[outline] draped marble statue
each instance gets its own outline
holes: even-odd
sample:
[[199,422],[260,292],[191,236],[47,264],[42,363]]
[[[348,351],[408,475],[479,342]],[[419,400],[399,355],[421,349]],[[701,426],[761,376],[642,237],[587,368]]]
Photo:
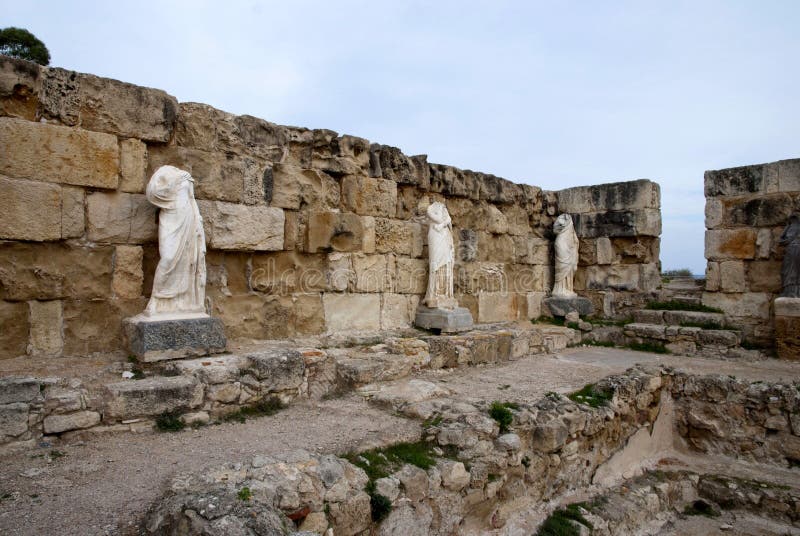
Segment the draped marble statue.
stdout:
[[573,282],[578,263],[578,248],[579,242],[575,232],[571,216],[567,214],[560,214],[556,220],[553,227],[556,237],[554,246],[555,250],[555,270],[554,283],[551,295],[555,297],[573,297],[577,295],[573,289]]
[[427,215],[430,221],[428,233],[429,269],[428,285],[424,301],[426,307],[444,309],[455,309],[458,305],[453,295],[454,248],[452,234],[452,224],[450,216],[445,205],[440,202],[434,202],[427,208]]
[[782,265],[781,274],[782,288],[781,297],[796,298],[800,298],[800,214],[793,214],[789,219],[787,225],[780,238],[780,243],[785,246],[785,250]]
[[194,196],[194,180],[188,172],[165,164],[157,169],[147,185],[146,194],[148,201],[160,208],[158,234],[160,259],[155,273],[151,298],[144,312],[145,316],[171,315],[176,316],[205,314],[205,291],[206,277],[205,254],[205,237],[201,217]]

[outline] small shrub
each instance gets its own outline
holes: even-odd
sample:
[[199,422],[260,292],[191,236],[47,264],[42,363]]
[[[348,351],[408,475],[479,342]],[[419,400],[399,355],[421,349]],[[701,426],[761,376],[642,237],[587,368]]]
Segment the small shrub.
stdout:
[[544,522],[536,533],[536,536],[580,536],[581,531],[577,524],[583,525],[589,529],[593,529],[592,525],[583,515],[581,511],[581,506],[577,504],[571,504],[565,508],[554,511]]
[[513,421],[513,415],[509,408],[509,407],[513,407],[518,410],[518,406],[514,405],[509,406],[509,403],[503,403],[496,401],[490,405],[489,415],[499,424],[500,433],[506,433]]
[[600,389],[594,384],[587,384],[581,389],[568,395],[569,399],[575,402],[585,404],[591,407],[596,408],[606,405],[613,399],[613,391],[610,389]]
[[565,324],[566,326],[567,327],[571,329],[578,330],[579,328],[579,323],[577,322],[569,322]]
[[674,301],[655,302],[651,302],[646,305],[644,309],[653,310],[686,311],[703,312],[722,313],[724,312],[720,309],[699,304],[687,303],[673,300]]
[[182,430],[185,428],[185,424],[181,419],[179,414],[174,412],[164,412],[156,418],[156,429],[162,432],[177,432]]
[[383,495],[376,493],[371,493],[370,495],[371,517],[374,522],[380,522],[388,516],[392,508],[391,500]]
[[244,488],[240,489],[237,495],[240,500],[243,501],[250,501],[252,497],[252,493],[249,487],[242,487]]

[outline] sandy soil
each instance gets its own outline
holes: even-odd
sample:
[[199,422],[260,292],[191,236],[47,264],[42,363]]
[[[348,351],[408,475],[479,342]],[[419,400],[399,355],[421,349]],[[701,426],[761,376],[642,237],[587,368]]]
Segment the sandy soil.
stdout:
[[[178,472],[195,471],[249,458],[256,454],[266,454],[295,449],[340,453],[418,437],[420,429],[419,423],[376,409],[354,395],[339,399],[294,405],[274,416],[251,420],[243,424],[225,424],[168,434],[157,433],[108,435],[83,443],[51,445],[6,456],[0,467],[0,535],[59,535],[135,534],[137,523],[150,504],[160,496],[171,477]],[[745,378],[773,381],[800,378],[800,365],[779,362],[737,363],[665,356],[605,348],[578,348],[567,350],[555,356],[534,356],[504,365],[466,368],[448,372],[426,371],[418,376],[442,384],[464,398],[534,401],[548,391],[567,392],[611,374],[622,372],[637,362],[676,365],[701,373],[723,373]]]

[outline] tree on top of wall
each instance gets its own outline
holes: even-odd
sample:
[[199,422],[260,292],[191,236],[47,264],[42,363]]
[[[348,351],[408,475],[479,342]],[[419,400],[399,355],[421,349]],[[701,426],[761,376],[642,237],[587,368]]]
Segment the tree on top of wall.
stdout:
[[48,65],[50,61],[50,54],[44,43],[31,33],[24,29],[13,27],[8,27],[0,30],[0,54],[23,59],[35,62],[41,65]]

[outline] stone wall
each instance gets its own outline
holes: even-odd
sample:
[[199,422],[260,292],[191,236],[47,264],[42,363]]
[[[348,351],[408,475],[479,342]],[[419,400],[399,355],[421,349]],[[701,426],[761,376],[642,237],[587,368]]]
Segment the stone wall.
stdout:
[[781,291],[780,269],[783,256],[783,247],[778,245],[778,239],[787,222],[789,215],[800,210],[800,158],[770,163],[705,172],[705,221],[707,230],[705,235],[706,279],[706,291],[703,296],[703,304],[723,309],[732,319],[736,326],[743,329],[747,338],[754,342],[772,345],[774,333],[773,300]]
[[157,166],[169,163],[192,172],[208,241],[208,299],[211,312],[222,319],[229,338],[267,339],[341,331],[407,328],[427,283],[425,207],[433,201],[443,201],[452,215],[457,252],[456,295],[480,323],[537,317],[552,278],[552,222],[560,210],[574,214],[581,243],[581,264],[576,288],[594,299],[598,310],[610,314],[631,304],[658,285],[659,192],[656,183],[641,181],[550,192],[485,174],[427,162],[426,156],[405,156],[398,149],[330,131],[281,126],[250,116],[235,116],[202,104],[180,102],[162,91],[0,56],[0,199],[4,207],[0,220],[0,358],[24,355],[76,355],[122,349],[121,319],[139,313],[146,305],[157,260],[157,212],[143,196],[146,181]]

